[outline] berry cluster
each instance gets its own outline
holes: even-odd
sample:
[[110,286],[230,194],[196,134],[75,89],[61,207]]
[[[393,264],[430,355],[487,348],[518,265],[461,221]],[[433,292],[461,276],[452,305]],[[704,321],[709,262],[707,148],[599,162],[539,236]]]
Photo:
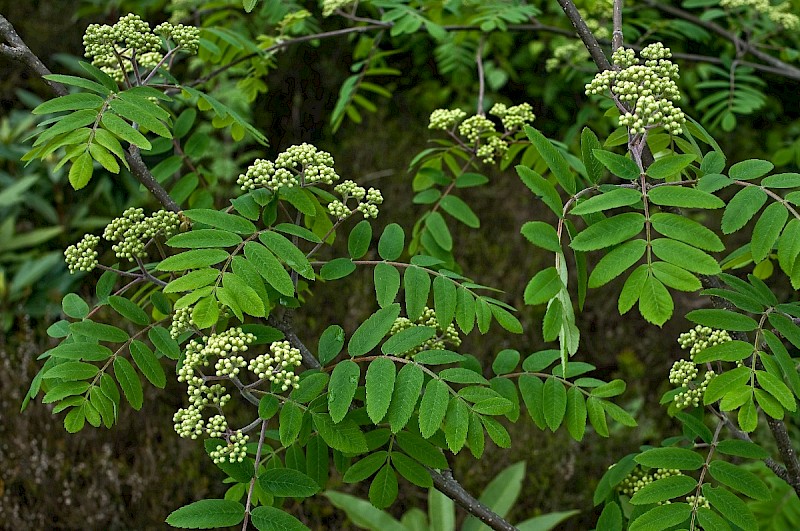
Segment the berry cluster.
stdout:
[[159,210],[147,218],[142,208],[131,208],[125,210],[122,217],[114,219],[104,230],[103,237],[106,241],[115,242],[112,247],[117,257],[131,260],[145,256],[145,249],[147,242],[159,234],[168,239],[178,231],[180,224],[179,215],[171,211]]
[[287,188],[317,184],[324,184],[331,185],[340,178],[333,168],[334,160],[330,154],[306,143],[299,145],[292,146],[278,156],[274,162],[258,158],[245,172],[238,177],[237,182],[244,192],[260,187],[265,187],[275,191],[283,187]]
[[643,64],[638,64],[634,50],[621,48],[616,51],[612,57],[616,69],[608,70],[598,73],[592,81],[585,86],[587,95],[602,94],[608,91],[630,110],[619,117],[619,124],[628,126],[632,134],[644,134],[647,130],[662,126],[670,134],[680,134],[686,120],[684,113],[672,103],[681,99],[676,82],[679,76],[678,67],[669,60],[671,52],[660,43],[654,43],[640,51],[640,57],[645,60]]
[[95,65],[120,83],[126,76],[122,60],[135,61],[141,66],[152,69],[163,59],[162,48],[162,38],[172,39],[178,49],[196,54],[199,44],[199,29],[195,27],[165,23],[161,24],[151,31],[149,24],[138,15],[128,14],[119,19],[113,26],[108,25],[92,24],[87,27],[83,40],[85,55]]
[[616,488],[619,493],[631,497],[642,488],[656,480],[672,476],[682,475],[679,469],[657,469],[651,472],[647,471],[638,464],[632,472],[621,481]]
[[302,358],[299,350],[290,346],[289,341],[280,341],[270,344],[270,354],[262,354],[251,360],[247,368],[260,379],[267,379],[284,391],[298,387],[299,376],[295,375],[294,369],[301,364]]
[[447,343],[457,347],[461,344],[461,339],[454,324],[451,323],[446,329],[442,329],[436,317],[434,310],[428,307],[425,307],[420,317],[415,321],[402,317],[395,320],[389,332],[390,336],[415,326],[424,326],[436,329],[437,335],[428,340],[421,345],[413,349],[397,355],[404,357],[411,358],[416,354],[425,350],[432,350],[445,349]]
[[64,251],[65,261],[68,266],[70,273],[74,273],[78,271],[91,271],[97,266],[98,262],[97,258],[98,254],[95,248],[101,239],[98,236],[87,234],[75,245],[71,245]]
[[453,135],[457,126],[458,135],[464,138],[465,142],[483,162],[490,163],[501,157],[507,152],[509,145],[509,137],[515,133],[523,126],[532,122],[535,118],[530,105],[526,103],[509,107],[501,103],[497,103],[490,109],[489,114],[495,116],[501,120],[504,130],[503,134],[497,131],[495,123],[483,114],[477,114],[465,119],[466,113],[459,109],[450,110],[438,109],[431,114],[428,129],[451,131]]
[[236,431],[226,437],[227,442],[227,446],[217,445],[216,449],[209,454],[215,464],[218,464],[226,462],[230,463],[243,462],[247,454],[246,446],[249,439],[249,436],[238,431]]
[[352,198],[359,202],[356,207],[356,211],[361,212],[364,218],[376,218],[378,214],[378,205],[383,204],[383,197],[380,191],[374,188],[367,190],[350,180],[346,180],[333,189],[342,196],[342,200],[333,200],[328,205],[328,209],[329,213],[338,219],[344,219],[351,215],[353,211],[347,205],[347,201]]
[[192,307],[188,306],[181,308],[176,308],[172,320],[169,330],[172,339],[177,339],[180,335],[194,326],[194,323],[191,316]]
[[800,26],[800,17],[791,12],[792,6],[790,2],[783,2],[777,5],[773,5],[769,0],[720,0],[720,6],[730,9],[746,8],[751,9],[765,17],[775,24],[781,26],[787,30],[797,30]]
[[690,360],[693,360],[695,355],[706,348],[730,341],[732,339],[727,331],[723,330],[716,330],[706,326],[697,325],[694,329],[680,335],[678,341],[681,348],[690,350]]
[[690,495],[686,497],[686,502],[694,506],[696,502],[696,507],[702,507],[710,510],[710,504],[706,498],[702,495],[698,496]]
[[669,382],[682,388],[680,392],[674,396],[673,400],[677,409],[682,409],[688,407],[698,407],[708,385],[715,375],[713,370],[706,371],[701,381],[696,381],[698,374],[697,366],[692,362],[688,360],[678,360],[673,365],[669,374]]

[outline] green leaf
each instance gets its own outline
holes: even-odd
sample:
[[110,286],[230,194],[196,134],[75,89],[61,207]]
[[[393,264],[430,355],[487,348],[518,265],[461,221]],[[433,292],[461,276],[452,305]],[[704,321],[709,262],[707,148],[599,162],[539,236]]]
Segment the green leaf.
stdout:
[[70,329],[72,333],[101,341],[116,343],[121,343],[127,341],[129,337],[128,333],[117,327],[101,323],[97,323],[89,320],[75,322],[70,324]]
[[618,276],[632,266],[643,256],[647,246],[646,240],[640,239],[636,239],[624,243],[607,253],[596,265],[589,278],[589,287],[594,288],[604,285]]
[[357,483],[363,481],[377,472],[379,468],[386,464],[389,453],[385,451],[379,451],[369,455],[350,466],[345,473],[342,480],[347,483]]
[[645,505],[667,501],[689,493],[697,488],[697,480],[687,475],[675,475],[662,478],[647,484],[636,492],[629,502],[634,505]]
[[142,373],[155,387],[163,389],[166,384],[166,376],[163,369],[154,353],[148,348],[146,344],[138,340],[135,340],[130,343],[130,352],[132,357]]
[[399,355],[404,354],[421,345],[436,335],[436,329],[432,327],[422,326],[412,326],[393,335],[382,345],[381,350],[384,354],[391,355]]
[[317,235],[305,228],[300,226],[288,223],[281,223],[274,226],[273,230],[299,237],[313,243],[321,243],[322,241]]
[[718,442],[716,449],[718,452],[729,455],[754,459],[764,459],[769,456],[768,452],[754,443],[748,441],[736,440],[732,439],[730,440],[723,440]]
[[692,292],[698,291],[702,288],[702,284],[696,276],[682,268],[666,262],[655,262],[651,264],[653,275],[664,284],[670,288],[677,289],[681,291]]
[[109,90],[103,86],[97,83],[81,77],[57,74],[50,74],[42,76],[45,79],[58,82],[63,84],[86,89],[104,95],[104,96],[109,94]]
[[87,381],[66,381],[49,389],[42,400],[42,404],[47,404],[57,402],[69,396],[80,395],[84,394],[89,388],[91,384]]
[[717,235],[707,228],[699,223],[687,217],[669,213],[656,213],[651,216],[651,221],[653,229],[663,235],[673,239],[678,240],[703,250],[715,252],[719,252],[725,249],[724,245]]
[[395,301],[400,285],[400,272],[393,266],[382,262],[377,264],[374,270],[374,282],[377,300],[379,305],[383,308],[391,304]]
[[752,396],[750,396],[739,409],[738,420],[739,425],[742,430],[747,433],[751,433],[757,428],[758,420],[758,413],[753,400]]
[[325,280],[334,280],[346,277],[356,269],[356,265],[348,258],[337,258],[325,264],[320,271],[320,276]]
[[722,229],[723,233],[730,234],[744,227],[747,223],[761,208],[767,200],[767,193],[762,189],[755,186],[747,186],[741,190],[729,201],[722,218]]
[[788,380],[789,385],[796,396],[800,396],[800,376],[795,366],[795,362],[790,356],[787,350],[780,339],[769,330],[764,330],[763,335],[770,349],[773,353],[784,374]]
[[379,529],[383,531],[409,531],[406,527],[402,525],[389,514],[372,506],[368,501],[346,494],[330,490],[325,492],[325,496],[329,499],[332,504],[346,512],[348,517],[356,525],[365,529]]
[[304,372],[299,382],[299,387],[291,391],[289,398],[299,403],[308,403],[317,398],[327,386],[329,378],[326,372]]
[[600,436],[607,437],[609,436],[606,417],[605,409],[603,408],[602,401],[593,397],[589,397],[586,401],[588,417],[592,425]]
[[729,531],[731,529],[726,520],[711,510],[704,507],[698,507],[697,514],[698,521],[703,527],[704,531]]
[[597,522],[597,529],[612,531],[622,531],[622,514],[618,504],[613,502],[611,502],[606,504]]
[[789,217],[789,213],[785,206],[778,201],[769,205],[764,211],[755,225],[753,230],[750,248],[753,259],[756,263],[763,261],[769,254],[777,241]]
[[204,269],[199,269],[180,276],[168,284],[164,289],[164,293],[174,293],[190,291],[207,286],[216,281],[220,273],[219,269],[209,268]]
[[782,380],[768,372],[756,370],[756,378],[760,386],[767,392],[778,400],[783,408],[792,412],[796,411],[796,404],[794,396],[791,391]]
[[440,203],[442,210],[464,224],[471,228],[480,228],[480,220],[470,207],[461,199],[459,197],[452,195],[448,195],[443,197]]
[[131,364],[124,358],[120,357],[116,357],[113,362],[114,374],[121,387],[126,398],[134,409],[140,410],[143,404],[143,393],[141,383],[135,370]]
[[625,392],[626,386],[625,380],[615,379],[610,382],[603,384],[591,389],[591,396],[598,398],[608,398],[620,395]]
[[112,110],[122,117],[134,122],[160,136],[166,138],[172,138],[172,135],[168,127],[160,120],[141,106],[119,97],[110,100],[110,106]]
[[79,397],[74,397],[83,402],[77,407],[75,407],[66,414],[64,421],[64,426],[68,433],[76,433],[84,427],[86,419],[85,398]]
[[395,223],[390,223],[384,230],[379,240],[378,249],[379,255],[385,260],[392,261],[398,259],[402,253],[404,246],[405,235],[401,226]]
[[542,304],[548,301],[557,295],[564,287],[559,274],[555,267],[549,267],[536,274],[528,283],[524,291],[524,302],[528,305],[533,305]]
[[392,464],[399,473],[408,480],[418,486],[425,488],[431,488],[433,484],[432,478],[424,466],[420,465],[417,461],[399,452],[393,452],[391,455]]
[[403,278],[407,317],[413,321],[417,319],[421,316],[425,306],[426,306],[431,286],[431,280],[427,271],[417,266],[411,266],[406,269]]
[[439,327],[445,329],[449,326],[455,316],[457,305],[457,286],[453,281],[440,275],[435,277],[433,282],[434,304],[434,308]]
[[705,363],[713,361],[721,361],[734,362],[742,360],[753,354],[753,345],[747,342],[738,340],[731,340],[706,348],[695,354],[694,363]]
[[537,221],[524,223],[520,232],[532,244],[549,251],[559,253],[561,252],[561,246],[559,237],[555,229],[548,223]]
[[439,375],[442,379],[453,383],[466,384],[488,385],[489,382],[479,373],[470,369],[462,368],[450,368],[440,371]]
[[277,413],[280,408],[280,403],[276,397],[272,395],[263,395],[259,402],[258,411],[259,418],[263,420],[269,420]]
[[362,220],[351,230],[348,240],[348,250],[352,259],[356,260],[363,257],[368,250],[372,237],[372,228],[368,220]]
[[735,164],[730,167],[728,174],[731,179],[740,180],[748,180],[757,178],[767,174],[774,168],[774,165],[769,161],[757,159],[750,159]]
[[691,154],[670,154],[670,155],[662,157],[654,161],[647,169],[647,175],[655,179],[665,179],[669,177],[677,175],[681,172],[695,160],[695,155]]
[[800,328],[792,322],[793,321],[785,316],[778,313],[773,312],[768,315],[769,323],[786,339],[797,348],[800,348]]
[[232,273],[223,273],[222,283],[224,287],[233,297],[237,305],[247,314],[257,317],[261,317],[265,316],[265,310],[263,301],[256,290],[251,287],[243,277]]
[[623,286],[619,296],[618,305],[618,309],[621,315],[629,311],[640,297],[644,283],[649,275],[647,264],[642,264],[631,273]]
[[330,379],[328,395],[328,405],[330,414],[334,423],[340,422],[346,415],[349,409],[358,386],[360,375],[360,368],[358,364],[349,360],[345,360],[340,362],[335,366]]
[[534,128],[529,126],[525,126],[524,130],[529,139],[549,168],[562,188],[570,195],[574,195],[576,191],[576,182],[567,162],[564,158],[547,138]]
[[229,253],[220,249],[197,249],[183,252],[179,254],[168,257],[159,263],[156,269],[160,271],[180,271],[192,269],[198,269],[214,265],[223,261],[229,257]]
[[580,251],[589,251],[601,249],[612,246],[627,240],[638,234],[644,228],[645,217],[639,213],[632,212],[617,215],[600,221],[589,226],[573,238],[570,244],[573,249]]
[[368,415],[376,426],[384,418],[387,412],[391,401],[396,375],[396,368],[393,361],[384,357],[378,357],[370,363],[366,375],[366,406]]
[[651,241],[651,247],[654,254],[659,258],[667,262],[687,270],[706,275],[714,275],[720,273],[721,269],[718,263],[714,258],[702,251],[682,242],[666,238],[660,238]]
[[230,232],[249,235],[255,233],[257,229],[252,222],[240,216],[219,211],[212,209],[192,209],[184,211],[184,215],[193,221],[199,223],[215,228]]
[[581,133],[581,149],[582,159],[590,182],[597,184],[603,176],[603,166],[593,154],[593,150],[597,149],[601,149],[601,145],[595,133],[588,127],[584,127]]
[[640,170],[637,164],[631,159],[625,156],[620,155],[601,149],[595,149],[593,152],[594,156],[613,174],[621,178],[629,180],[639,179],[640,175]]
[[409,421],[419,398],[423,383],[423,373],[420,367],[415,364],[405,364],[397,374],[391,401],[385,419],[390,425],[392,432],[396,433],[402,429]]
[[400,304],[394,303],[379,310],[360,325],[358,329],[354,332],[348,344],[348,349],[351,356],[360,356],[366,354],[378,345],[381,340],[389,331],[400,313]]
[[118,116],[112,113],[105,112],[100,120],[105,129],[122,140],[134,145],[145,151],[152,149],[152,145],[139,131],[135,129],[129,124]]
[[681,502],[658,506],[646,512],[631,523],[629,527],[629,531],[660,531],[665,529],[669,529],[688,520],[691,514],[691,506],[687,503]]
[[717,197],[707,192],[702,191],[698,189],[678,186],[664,186],[666,185],[653,188],[648,191],[648,198],[652,203],[663,206],[668,206],[684,208],[709,209],[715,209],[724,207],[726,203]]
[[273,253],[264,246],[252,241],[248,241],[244,247],[245,255],[250,262],[255,265],[260,275],[274,288],[280,293],[290,297],[294,295],[295,287],[291,277]]
[[397,497],[398,493],[398,486],[396,474],[390,465],[386,463],[376,475],[370,486],[369,493],[370,502],[377,508],[384,508],[390,506]]
[[522,326],[518,319],[510,312],[504,308],[494,304],[489,305],[493,317],[494,317],[498,324],[506,330],[516,334],[521,334],[523,330]]
[[553,185],[533,170],[523,165],[519,165],[515,167],[518,174],[525,185],[550,208],[557,217],[563,218],[563,204],[558,193]]
[[330,325],[322,334],[319,341],[318,354],[321,365],[326,365],[336,357],[340,353],[344,343],[344,331],[339,325]]
[[715,402],[731,391],[741,386],[751,378],[751,370],[747,367],[739,367],[714,376],[709,383],[704,394],[704,404],[708,405]]
[[468,405],[461,398],[453,397],[450,401],[448,405],[444,420],[444,430],[446,442],[448,447],[453,454],[457,454],[466,444],[470,413]]
[[326,414],[315,414],[313,417],[314,425],[325,442],[332,448],[341,452],[353,454],[363,453],[368,451],[367,443],[366,439],[356,423],[352,419],[346,418],[339,423],[334,423],[330,416]]
[[297,438],[302,426],[302,421],[304,413],[302,408],[293,402],[286,402],[281,408],[279,418],[279,436],[281,444],[285,447],[291,446]]
[[648,275],[643,284],[639,302],[639,310],[645,320],[658,326],[662,326],[671,316],[675,305],[669,292],[659,280],[653,276]]
[[174,527],[194,529],[213,529],[234,526],[240,524],[244,517],[245,508],[238,501],[219,499],[206,499],[191,503],[172,512],[166,519],[166,523]]
[[79,92],[70,94],[52,99],[44,102],[33,109],[30,113],[37,115],[55,113],[65,111],[72,111],[86,109],[99,109],[103,104],[105,100],[97,95]]
[[432,236],[436,243],[446,251],[451,251],[453,243],[452,237],[445,221],[441,214],[438,212],[431,212],[425,219],[425,226]]
[[77,319],[84,319],[89,313],[90,307],[80,296],[74,293],[67,293],[62,300],[62,309],[65,315]]
[[408,431],[399,431],[396,435],[396,441],[399,447],[407,454],[412,456],[423,464],[432,468],[436,468],[440,469],[448,467],[447,461],[439,448],[433,445],[421,437]]
[[136,324],[144,326],[148,325],[150,323],[150,319],[146,313],[136,304],[126,298],[114,295],[110,295],[107,300],[111,307],[122,316]]
[[701,325],[723,330],[748,332],[758,328],[758,323],[753,319],[749,317],[729,310],[717,309],[702,309],[689,312],[686,316],[687,319]]
[[191,318],[195,326],[202,330],[203,329],[213,326],[217,321],[219,317],[219,306],[216,299],[210,295],[202,298],[195,304],[191,314]]
[[542,407],[545,420],[551,431],[556,431],[561,424],[566,411],[567,401],[567,394],[566,389],[563,383],[555,377],[546,378],[542,392]]
[[652,468],[661,468],[685,470],[696,470],[702,467],[704,463],[704,458],[696,452],[687,449],[670,447],[649,449],[635,457],[635,461],[641,465]]
[[428,383],[421,401],[419,411],[419,418],[420,430],[422,437],[426,439],[431,437],[440,427],[445,416],[449,400],[449,387],[443,381],[436,379],[432,379]]
[[507,374],[515,370],[515,369],[519,363],[521,357],[519,351],[511,349],[504,349],[498,353],[492,365],[493,372],[497,375]]
[[[270,506],[260,506],[252,509],[251,514],[251,521],[254,527],[259,531],[308,531],[309,528],[300,522],[297,518],[278,508]],[[252,4],[256,3],[252,0]]]
[[720,460],[713,460],[709,465],[708,470],[712,477],[721,483],[750,497],[759,500],[766,501],[772,498],[770,491],[766,484],[756,475],[738,466],[728,462]]
[[715,488],[708,484],[704,484],[702,490],[703,494],[709,502],[711,506],[722,514],[729,520],[744,531],[757,531],[759,527],[752,513],[746,504],[738,497],[724,488],[720,487]]
[[89,152],[85,152],[76,158],[70,169],[69,174],[69,182],[76,191],[86,186],[91,179],[93,172],[93,160]]
[[585,401],[583,394],[578,387],[574,386],[567,391],[566,418],[566,422],[567,428],[571,436],[577,441],[581,441],[584,435],[587,419],[587,413]]
[[238,245],[242,242],[242,238],[235,234],[227,231],[216,229],[196,229],[191,231],[175,235],[166,242],[169,246],[177,248],[189,248],[194,249],[201,248],[230,247]]
[[299,471],[288,468],[275,468],[264,471],[258,478],[259,485],[267,492],[277,497],[284,497],[303,498],[312,496],[317,493],[320,489],[319,485],[310,477]]
[[67,381],[83,380],[94,377],[99,371],[98,367],[91,364],[78,361],[70,361],[56,365],[43,373],[43,379],[59,379]]
[[584,215],[608,210],[624,206],[634,205],[642,200],[642,195],[640,191],[628,188],[614,188],[604,193],[590,198],[577,204],[570,212],[572,215]]

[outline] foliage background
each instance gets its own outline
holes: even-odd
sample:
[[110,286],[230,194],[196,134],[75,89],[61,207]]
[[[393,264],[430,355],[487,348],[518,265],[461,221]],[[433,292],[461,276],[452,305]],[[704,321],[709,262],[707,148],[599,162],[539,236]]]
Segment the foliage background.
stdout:
[[[41,81],[23,67],[0,56],[0,222],[0,369],[4,375],[0,396],[0,527],[11,529],[157,529],[172,509],[202,497],[222,497],[225,487],[215,480],[220,474],[195,442],[178,439],[171,426],[172,413],[181,405],[181,392],[173,379],[164,391],[148,387],[142,413],[124,409],[115,430],[85,430],[69,437],[44,404],[33,404],[22,416],[16,413],[36,367],[36,356],[51,346],[44,330],[59,314],[61,297],[77,285],[61,261],[63,249],[86,232],[105,224],[126,206],[152,203],[131,180],[104,177],[78,193],[71,189],[62,170],[53,173],[51,163],[22,166],[23,140],[32,129],[24,111],[48,94]],[[355,41],[343,38],[287,47],[265,80],[269,90],[251,105],[253,124],[268,136],[271,146],[256,155],[268,159],[294,143],[309,142],[334,154],[340,175],[380,187],[386,198],[375,232],[391,220],[409,229],[423,209],[413,206],[408,161],[426,145],[428,114],[437,107],[473,107],[478,82],[473,69],[445,75],[426,56],[425,41],[414,40],[390,61],[404,76],[387,80],[394,93],[360,124],[347,121],[334,134],[328,122],[340,86],[348,75]],[[643,443],[659,440],[671,430],[656,403],[666,387],[666,375],[679,350],[674,340],[689,324],[675,318],[661,330],[646,324],[638,314],[619,319],[614,298],[597,291],[578,320],[584,338],[593,338],[581,355],[598,366],[600,379],[622,378],[631,383],[621,406],[638,413],[639,428],[603,439],[591,433],[578,444],[562,430],[554,434],[540,432],[528,421],[509,426],[514,446],[509,450],[488,449],[489,458],[476,463],[465,454],[453,462],[455,474],[469,491],[478,492],[499,471],[518,459],[528,461],[528,473],[520,500],[509,516],[512,521],[547,512],[577,508],[584,512],[569,523],[575,529],[587,529],[596,519],[590,498],[596,482],[609,465]],[[518,233],[525,220],[548,218],[522,189],[513,171],[492,170],[492,184],[464,195],[483,222],[480,231],[452,227],[460,261],[479,282],[506,290],[506,301],[520,309],[526,332],[522,340],[498,331],[486,336],[469,336],[461,349],[488,361],[503,347],[532,352],[543,347],[538,327],[543,309],[523,306],[521,293],[532,271],[541,270],[548,257],[535,254]],[[530,102],[537,117],[535,126],[549,136],[573,140],[583,124],[608,130],[610,122],[583,95],[582,86],[592,76],[592,68],[546,71],[547,46],[560,36],[509,33],[495,37],[493,59],[504,64],[511,75],[490,85],[489,98],[515,103]],[[129,11],[141,14],[154,24],[166,18],[164,0],[1,2],[0,9],[34,51],[56,72],[82,53],[81,36],[88,23],[112,21]],[[800,129],[796,81],[765,74],[767,100],[758,114],[740,117],[735,131],[712,131],[734,160],[755,157],[773,160],[782,171],[796,171],[800,150],[795,145]],[[352,331],[373,309],[371,272],[365,271],[342,283],[321,287],[297,320],[306,323],[309,343],[332,321]],[[215,192],[221,196],[255,152],[222,144],[233,162],[207,161],[219,178]],[[343,514],[318,497],[304,505],[306,523],[313,528],[349,528]],[[688,111],[702,93],[692,87],[704,73],[701,66],[681,62]],[[406,484],[391,511],[400,515],[407,506],[425,506],[425,492]],[[17,181],[30,177],[28,187],[14,196],[2,195]],[[691,310],[692,299],[676,300],[676,316]],[[37,274],[15,284],[16,275],[35,266]],[[613,284],[603,289],[616,294],[620,286]]]

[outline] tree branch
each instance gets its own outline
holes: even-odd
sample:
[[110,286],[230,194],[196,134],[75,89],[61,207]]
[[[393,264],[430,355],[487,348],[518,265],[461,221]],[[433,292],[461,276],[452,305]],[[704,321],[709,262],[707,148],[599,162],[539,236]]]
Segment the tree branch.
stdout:
[[600,71],[610,70],[612,66],[602,49],[595,36],[586,24],[574,3],[570,0],[558,0],[559,4],[575,28],[576,32],[583,42],[593,60]]
[[468,492],[463,487],[453,476],[451,470],[444,470],[440,473],[432,469],[428,469],[436,488],[441,492],[450,498],[472,515],[478,518],[488,526],[498,531],[513,531],[518,529],[494,512],[488,507],[476,499]]
[[714,22],[703,20],[696,16],[679,8],[673,6],[665,2],[653,0],[643,0],[643,2],[649,6],[702,27],[732,42],[736,47],[744,50],[760,60],[776,68],[780,69],[784,77],[800,80],[800,69],[786,63],[760,50],[746,40],[742,40],[736,35],[728,31]]
[[43,77],[52,73],[44,64],[28,47],[16,32],[11,23],[0,13],[0,35],[6,40],[8,44],[0,44],[0,53],[9,57],[26,65],[39,75],[50,87],[56,95],[61,96],[68,94],[67,89],[60,83],[48,80]]
[[164,207],[171,211],[178,213],[181,209],[164,188],[158,182],[152,174],[144,162],[141,156],[140,149],[132,143],[125,155],[130,166],[131,172],[143,186],[149,190]]
[[624,0],[614,0],[612,13],[613,21],[612,46],[612,53],[617,51],[623,44],[622,17],[622,12]]

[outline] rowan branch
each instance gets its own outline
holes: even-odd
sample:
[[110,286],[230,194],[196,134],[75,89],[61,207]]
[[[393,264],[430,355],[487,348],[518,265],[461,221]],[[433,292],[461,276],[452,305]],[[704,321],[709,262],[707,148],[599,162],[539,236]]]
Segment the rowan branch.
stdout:
[[599,70],[604,71],[613,68],[602,49],[596,37],[588,27],[574,3],[570,0],[558,0],[558,2],[574,27],[576,32],[582,41]]
[[52,73],[42,61],[33,53],[16,32],[12,24],[0,13],[0,34],[8,44],[0,44],[0,53],[10,58],[25,64],[41,77],[49,85],[51,89],[56,95],[61,96],[68,94],[66,87],[60,83],[46,79],[43,77]]
[[463,487],[453,476],[451,470],[442,470],[442,473],[432,469],[428,469],[436,488],[441,492],[450,498],[472,515],[479,519],[492,529],[499,531],[514,531],[518,529],[470,494]]

